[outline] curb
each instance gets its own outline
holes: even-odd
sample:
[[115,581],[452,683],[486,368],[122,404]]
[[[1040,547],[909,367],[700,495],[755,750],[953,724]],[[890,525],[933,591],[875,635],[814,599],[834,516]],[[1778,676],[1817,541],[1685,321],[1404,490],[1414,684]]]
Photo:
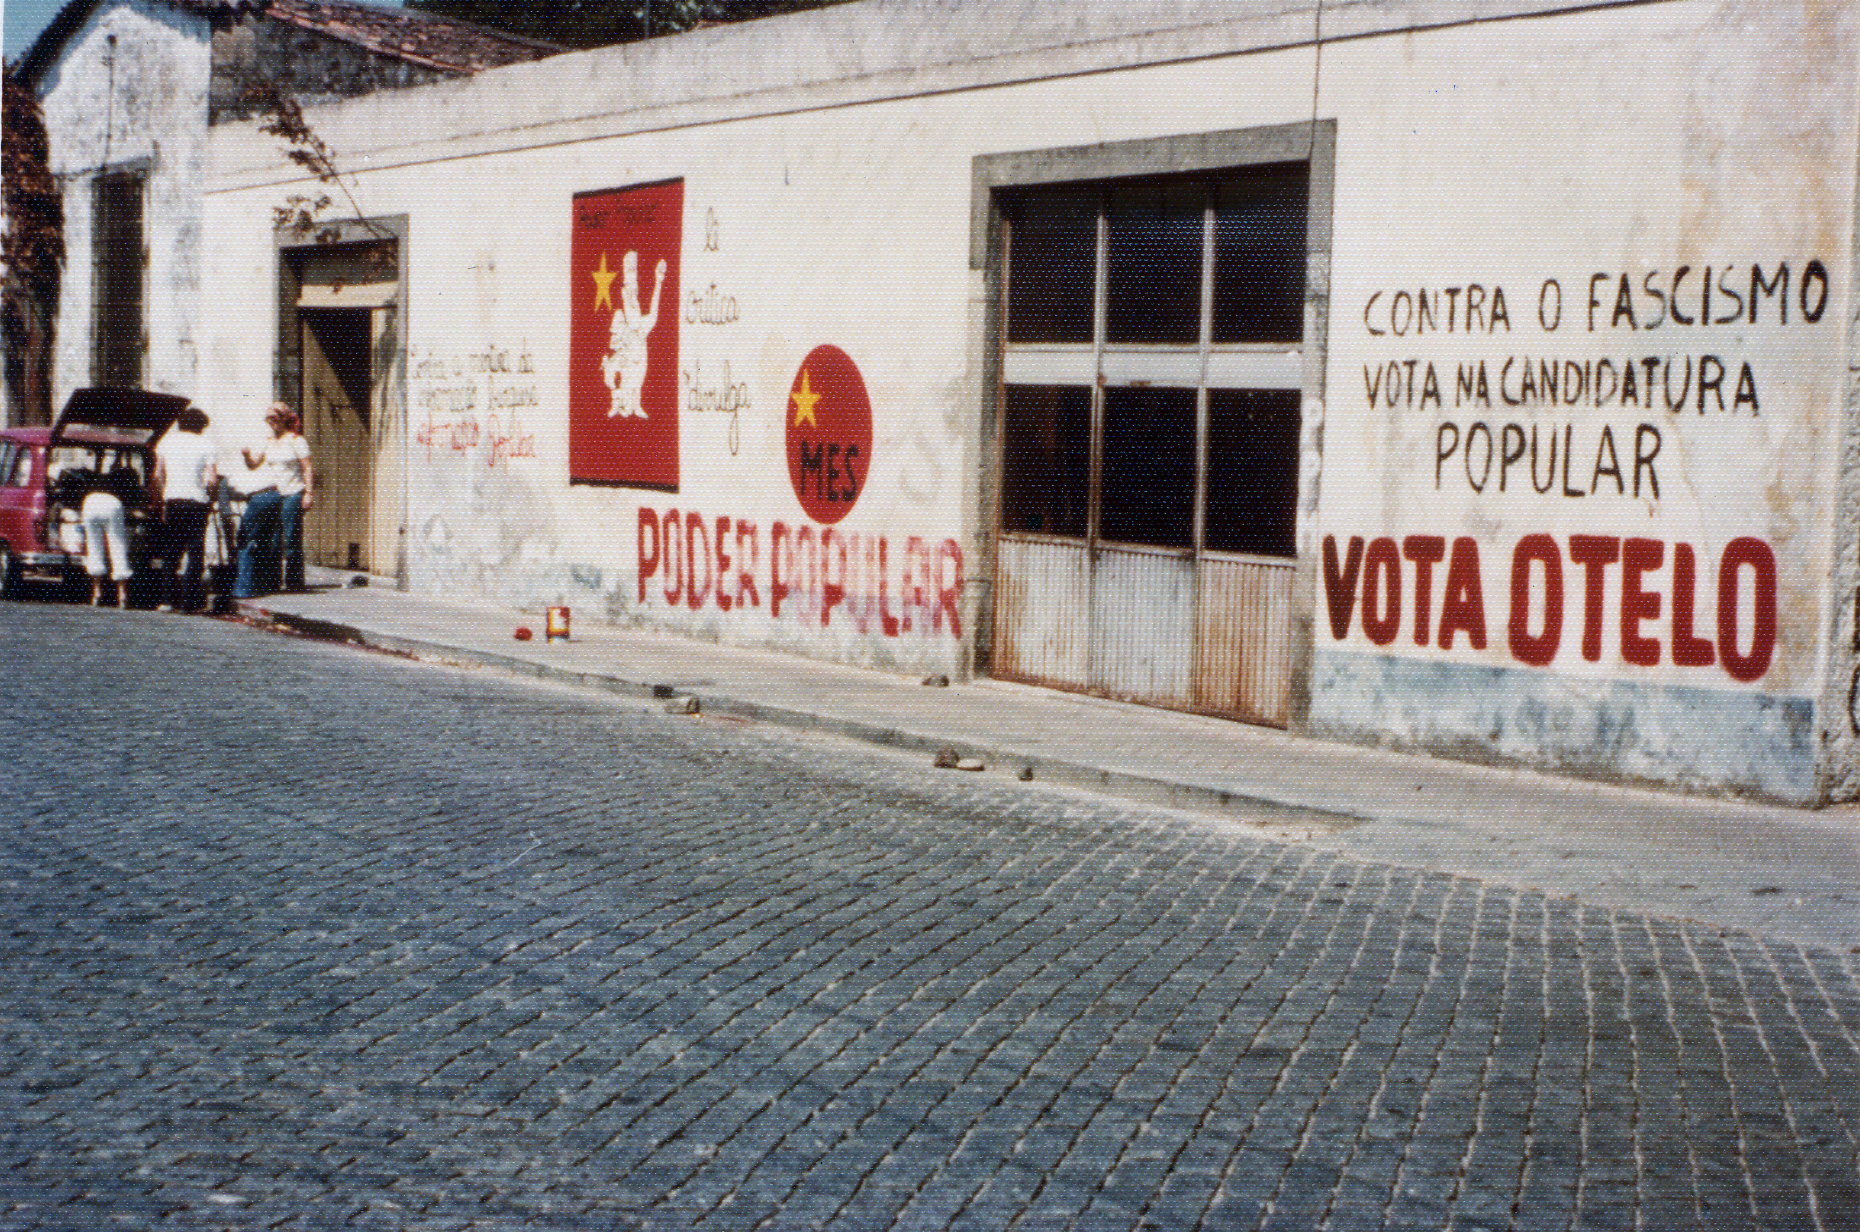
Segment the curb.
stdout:
[[520,657],[368,631],[353,626],[275,611],[251,602],[240,610],[275,626],[318,639],[486,668],[641,700],[691,699],[674,713],[704,713],[831,735],[897,751],[935,756],[947,751],[991,765],[1011,768],[1022,781],[1039,781],[1169,808],[1264,814],[1275,820],[1305,822],[1331,831],[1369,822],[1368,815],[1310,802],[1248,793],[1117,770],[1042,754],[1030,755],[1004,748],[966,744],[941,736],[733,697],[724,693],[628,679],[604,673],[557,667]]

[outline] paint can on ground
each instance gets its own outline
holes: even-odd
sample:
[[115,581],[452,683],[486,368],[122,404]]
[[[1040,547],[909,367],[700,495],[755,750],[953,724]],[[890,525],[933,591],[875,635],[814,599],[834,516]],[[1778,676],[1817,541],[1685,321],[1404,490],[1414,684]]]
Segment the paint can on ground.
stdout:
[[552,642],[568,640],[570,627],[570,609],[566,606],[553,606],[547,609],[546,641]]

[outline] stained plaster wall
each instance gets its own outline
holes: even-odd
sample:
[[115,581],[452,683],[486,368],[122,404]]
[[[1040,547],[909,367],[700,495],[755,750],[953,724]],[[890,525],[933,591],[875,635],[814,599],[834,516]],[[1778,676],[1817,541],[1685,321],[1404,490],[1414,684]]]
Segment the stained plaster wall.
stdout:
[[193,396],[199,376],[198,314],[201,188],[207,173],[206,128],[210,29],[204,19],[135,1],[101,7],[69,40],[40,83],[53,173],[63,180],[67,264],[62,286],[54,367],[54,407],[61,406],[72,390],[91,384],[92,330],[92,184],[100,172],[140,171],[146,176],[144,222],[147,259],[144,281],[144,306],[147,336],[143,381],[151,388]]
[[[1854,16],[1850,11],[1671,3],[1340,45],[1327,51],[1324,109],[1347,113],[1345,92],[1373,90],[1378,106],[1340,124],[1323,536],[1309,729],[1321,733],[1612,777],[1813,802],[1828,795],[1829,769],[1852,756],[1846,720],[1818,710],[1828,681],[1849,675],[1830,572],[1853,555],[1851,531],[1835,539],[1845,445],[1855,133]],[[1561,620],[1547,614],[1549,555],[1561,572]],[[1759,627],[1774,600],[1773,648]],[[1721,586],[1728,558],[1735,578],[1728,607]]]
[[[1348,5],[1326,11],[1322,55],[1313,54],[1309,8],[1209,20],[1199,7],[965,5],[932,21],[906,6],[881,2],[487,73],[475,80],[317,108],[311,119],[350,169],[364,212],[408,217],[409,584],[422,591],[571,606],[618,622],[898,670],[962,670],[970,662],[987,557],[987,277],[971,263],[970,171],[976,156],[1328,120],[1337,124],[1329,345],[1300,535],[1313,644],[1295,728],[1314,734],[1654,783],[1810,802],[1851,794],[1852,725],[1829,711],[1851,676],[1852,483],[1847,324],[1852,317],[1856,17],[1847,11],[1680,1],[1534,16],[1520,5]],[[682,328],[680,486],[676,493],[569,485],[567,333],[579,280],[569,264],[574,194],[682,179]],[[853,357],[872,397],[874,450],[862,496],[836,533],[888,548],[888,570],[795,565],[782,613],[771,613],[770,536],[809,524],[785,471],[784,440],[797,368],[823,342]],[[212,284],[221,305],[271,303],[277,276],[268,210],[297,185],[253,132],[216,132]],[[229,404],[268,386],[268,333],[220,321],[206,383]],[[742,566],[737,530],[755,526],[754,590],[715,595],[719,524]],[[668,576],[664,537],[672,515],[710,540],[706,576]],[[950,621],[936,600],[954,555],[913,575],[899,563],[909,541],[951,546],[966,568]],[[1582,394],[1522,390],[1524,366],[1584,373]],[[1692,365],[1685,408],[1664,405],[1666,365]],[[1668,307],[1696,320],[1706,266],[1717,298],[1710,325],[1682,325]],[[1559,637],[1550,638],[1548,556],[1562,576]],[[889,630],[905,592],[924,592],[908,629]],[[661,528],[657,565],[645,569],[647,518]],[[1695,377],[1707,356],[1714,383],[1701,413]],[[1536,483],[1523,453],[1535,428],[1540,450]],[[1755,631],[1774,597],[1773,645]],[[1544,484],[1552,434],[1559,467]]]
[[[469,87],[440,86],[315,109],[312,121],[352,167],[366,213],[408,216],[407,397],[415,433],[409,468],[409,584],[434,593],[493,596],[532,607],[565,600],[577,612],[701,637],[916,673],[964,671],[984,590],[972,574],[981,553],[978,510],[983,272],[969,263],[971,163],[979,152],[1158,136],[1227,123],[1232,93],[1278,87],[1260,122],[1295,123],[1308,107],[1309,51],[1287,53],[1264,65],[1228,65],[1218,89],[1191,65],[1150,69],[1127,89],[1172,101],[1168,114],[1130,106],[1128,97],[1074,77],[979,93],[924,93],[920,84],[860,107],[838,107],[815,86],[771,85],[781,96],[729,103],[747,113],[726,123],[705,122],[735,82],[698,74],[680,122],[638,112],[533,131],[527,124],[540,96],[590,111],[664,69],[651,52],[596,52],[482,76]],[[680,328],[681,480],[676,494],[570,485],[566,415],[570,296],[592,293],[568,267],[574,194],[682,178],[684,195]],[[872,457],[856,507],[836,526],[822,576],[821,532],[800,506],[784,460],[791,391],[806,356],[821,344],[840,348],[859,366],[873,409]],[[244,240],[216,246],[223,303],[261,302],[273,272],[263,220],[288,183],[265,173],[233,132],[215,135],[225,171],[210,202],[216,229]],[[259,340],[228,333],[214,380],[228,401],[264,384],[272,365]],[[748,50],[666,48],[708,66],[783,64],[754,44],[820,45],[757,22]],[[689,576],[667,578],[671,512],[678,513],[681,558],[695,526],[705,531],[694,607]],[[642,571],[642,510],[659,523],[660,565]],[[731,555],[727,610],[710,572]],[[788,551],[778,580],[771,554],[784,531]],[[485,123],[519,148],[499,150]],[[774,612],[777,584],[791,589]]]
[[[1860,297],[1850,297],[1846,322],[1847,337],[1845,398],[1839,423],[1840,445],[1837,456],[1833,559],[1830,566],[1830,603],[1827,615],[1827,669],[1818,708],[1818,734],[1822,742],[1819,800],[1850,800],[1860,797]],[[1849,287],[1860,288],[1860,196],[1857,192],[1849,260]]]

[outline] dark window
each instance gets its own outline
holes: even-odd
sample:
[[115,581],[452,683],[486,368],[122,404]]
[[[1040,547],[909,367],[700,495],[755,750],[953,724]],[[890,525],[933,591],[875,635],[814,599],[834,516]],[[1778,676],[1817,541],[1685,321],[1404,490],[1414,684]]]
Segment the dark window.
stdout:
[[1100,538],[1114,542],[1180,548],[1192,547],[1196,435],[1196,391],[1189,389],[1160,388],[1110,388],[1105,391],[1100,509]]
[[96,179],[93,200],[94,302],[93,381],[100,386],[140,386],[143,376],[144,321],[143,310],[144,250],[143,202],[144,180],[140,173],[104,175]]
[[1108,204],[1108,303],[1107,340],[1113,343],[1156,343],[1195,344],[1200,335],[1205,190],[1199,181],[1174,180],[1131,184],[1114,189]]
[[1204,545],[1207,549],[1283,557],[1295,557],[1296,510],[1300,427],[1300,394],[1292,390],[1218,390],[1209,391],[1208,454],[1204,517]]
[[1085,387],[1049,386],[1008,386],[1003,431],[1003,525],[1008,531],[1082,537],[1087,533],[1090,465],[1090,389]]
[[1091,342],[1094,329],[1094,277],[1097,243],[1097,193],[1074,190],[1028,194],[1007,209],[1010,222],[1008,331],[1010,343]]
[[1260,168],[1223,179],[1215,194],[1214,343],[1291,342],[1302,340],[1307,240],[1307,181],[1304,163]]
[[53,451],[48,461],[48,469],[63,472],[82,470],[105,476],[117,470],[125,470],[134,474],[141,483],[147,480],[147,460],[140,450],[66,444]]
[[[1202,548],[1277,557],[1294,557],[1300,438],[1300,392],[1286,389],[1207,389],[1206,448],[1198,444],[1198,389],[1146,384],[1128,351],[1098,366],[1092,388],[1085,357],[1040,352],[1040,345],[1058,342],[1146,347],[1164,358],[1152,371],[1178,381],[1211,346],[1302,342],[1307,259],[1308,169],[1304,163],[1282,163],[1188,175],[1082,183],[1005,192],[1008,351],[1019,350],[1024,378],[1078,383],[1011,386],[1003,407],[1002,529],[1095,538],[1114,543],[1175,548],[1194,548],[1197,477],[1202,485]],[[1094,494],[1091,461],[1095,448],[1098,462]]]

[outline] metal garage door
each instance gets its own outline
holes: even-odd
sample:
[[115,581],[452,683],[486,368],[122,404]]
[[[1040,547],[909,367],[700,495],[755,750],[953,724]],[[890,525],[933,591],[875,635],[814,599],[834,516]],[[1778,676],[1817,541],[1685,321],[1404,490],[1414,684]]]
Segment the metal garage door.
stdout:
[[999,534],[997,538],[993,670],[997,676],[1279,725],[1288,722],[1299,457],[1308,166],[1300,161],[1199,174],[1049,186],[1001,193],[1004,271]]

